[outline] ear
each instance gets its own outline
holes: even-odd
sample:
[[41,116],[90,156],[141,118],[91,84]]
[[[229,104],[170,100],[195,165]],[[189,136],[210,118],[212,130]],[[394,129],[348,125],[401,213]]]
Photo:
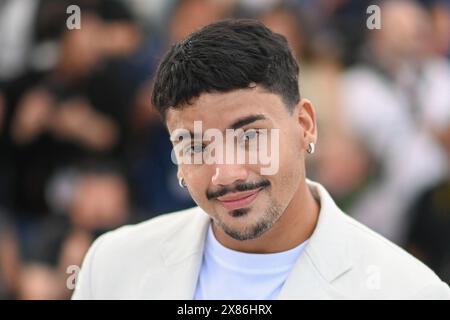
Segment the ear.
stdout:
[[315,110],[311,102],[307,99],[301,99],[295,108],[295,115],[301,128],[303,140],[302,144],[304,149],[308,149],[308,144],[312,142],[316,144],[317,140],[317,128],[316,115]]

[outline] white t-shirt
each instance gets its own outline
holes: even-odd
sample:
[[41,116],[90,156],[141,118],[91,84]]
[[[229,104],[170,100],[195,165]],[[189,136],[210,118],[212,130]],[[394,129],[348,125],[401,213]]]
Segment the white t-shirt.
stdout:
[[201,300],[234,299],[238,300],[247,299],[258,299],[263,300],[276,298],[280,292],[293,266],[297,261],[307,242],[306,241],[294,248],[289,250],[277,253],[264,254],[246,253],[232,250],[223,246],[215,237],[210,224],[206,239],[204,253],[194,298],[196,300]]

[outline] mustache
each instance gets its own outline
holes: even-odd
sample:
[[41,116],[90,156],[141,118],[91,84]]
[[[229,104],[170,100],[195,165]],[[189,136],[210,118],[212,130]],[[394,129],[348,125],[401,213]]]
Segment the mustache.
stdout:
[[237,184],[232,188],[227,187],[223,187],[216,191],[209,191],[209,190],[206,192],[206,196],[208,200],[223,196],[229,193],[240,192],[248,191],[266,187],[270,186],[270,182],[269,181],[264,179],[258,182],[246,183]]

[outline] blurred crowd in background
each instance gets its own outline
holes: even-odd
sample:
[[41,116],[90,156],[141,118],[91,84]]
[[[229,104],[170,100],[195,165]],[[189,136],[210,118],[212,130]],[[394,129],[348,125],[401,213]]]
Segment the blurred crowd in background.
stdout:
[[[67,287],[68,265],[79,265],[93,240],[102,233],[128,223],[136,223],[164,213],[195,206],[186,191],[178,186],[175,167],[170,158],[171,146],[167,131],[150,103],[152,80],[158,61],[170,45],[208,23],[230,17],[259,19],[274,31],[285,35],[300,64],[300,94],[312,101],[317,110],[319,135],[316,153],[308,158],[307,176],[325,185],[344,211],[409,251],[429,266],[445,281],[450,281],[450,1],[436,0],[418,1],[310,0],[0,0],[0,299],[67,299],[72,291]],[[69,30],[66,25],[68,5],[77,4],[81,10],[81,29]],[[381,29],[369,30],[366,25],[369,15],[366,10],[371,3],[381,7]]]

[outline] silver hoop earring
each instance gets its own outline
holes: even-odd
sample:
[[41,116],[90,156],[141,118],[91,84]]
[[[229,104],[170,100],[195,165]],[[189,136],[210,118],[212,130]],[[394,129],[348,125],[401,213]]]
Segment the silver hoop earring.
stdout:
[[181,188],[186,188],[186,184],[183,177],[180,177],[178,181]]
[[308,147],[307,152],[311,154],[313,154],[315,151],[315,144],[312,142],[311,141],[308,145]]

